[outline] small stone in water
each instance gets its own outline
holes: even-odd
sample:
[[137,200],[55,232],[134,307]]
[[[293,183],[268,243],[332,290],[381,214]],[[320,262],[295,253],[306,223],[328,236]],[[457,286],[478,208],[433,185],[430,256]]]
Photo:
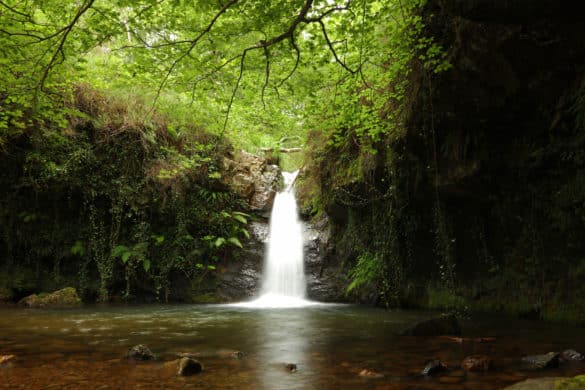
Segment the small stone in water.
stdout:
[[467,371],[487,371],[493,368],[493,362],[491,358],[487,356],[483,355],[472,355],[465,358],[462,363],[462,368]]
[[286,363],[285,365],[285,369],[290,372],[292,373],[297,371],[297,365],[293,363]]
[[359,376],[363,377],[372,378],[380,378],[384,377],[384,375],[371,370],[363,369],[364,370],[360,371]]
[[185,376],[190,376],[202,372],[203,368],[202,364],[198,361],[191,358],[185,357],[180,359],[179,364],[178,375]]
[[242,359],[245,355],[245,353],[241,351],[235,351],[230,354],[230,357],[237,359]]
[[536,369],[555,368],[559,366],[559,362],[560,354],[555,352],[548,352],[550,353],[540,355],[536,355],[526,356],[521,359],[523,363],[527,365],[531,369]]
[[147,360],[152,360],[155,358],[154,355],[146,345],[140,344],[129,349],[128,354],[128,358],[134,360],[146,361]]
[[429,362],[428,362],[422,372],[423,375],[429,376],[434,375],[440,372],[446,371],[447,367],[444,363],[439,360],[433,360]]

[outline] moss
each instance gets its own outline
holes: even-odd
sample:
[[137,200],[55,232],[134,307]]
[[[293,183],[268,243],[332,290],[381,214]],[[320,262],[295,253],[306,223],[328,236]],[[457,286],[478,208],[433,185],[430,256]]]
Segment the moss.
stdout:
[[51,293],[42,293],[37,295],[35,294],[29,296],[20,301],[20,304],[28,307],[35,308],[76,307],[81,305],[81,300],[75,288],[68,287]]
[[207,293],[203,294],[194,295],[191,297],[193,303],[204,304],[213,304],[226,302],[223,298],[218,295],[211,293]]
[[585,375],[581,375],[571,378],[567,378],[559,379],[556,381],[554,389],[557,390],[577,390],[585,388]]

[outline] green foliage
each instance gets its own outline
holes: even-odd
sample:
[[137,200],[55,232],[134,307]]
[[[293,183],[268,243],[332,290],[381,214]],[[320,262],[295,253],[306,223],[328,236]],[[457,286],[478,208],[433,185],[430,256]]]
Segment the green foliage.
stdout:
[[351,293],[353,290],[365,285],[373,283],[379,279],[384,272],[385,264],[382,258],[376,254],[373,254],[369,252],[365,252],[358,255],[357,262],[354,267],[350,270],[349,275],[352,281],[347,288],[347,294]]

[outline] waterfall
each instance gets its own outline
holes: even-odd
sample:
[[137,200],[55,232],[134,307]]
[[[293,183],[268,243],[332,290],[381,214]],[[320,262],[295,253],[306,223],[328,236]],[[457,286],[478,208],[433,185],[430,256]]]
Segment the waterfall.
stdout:
[[283,172],[285,189],[276,195],[270,219],[269,239],[264,271],[263,293],[278,296],[291,297],[303,299],[305,295],[305,282],[303,258],[303,249],[302,226],[298,218],[297,204],[292,187],[298,171],[291,173]]
[[284,190],[276,194],[270,218],[269,234],[265,260],[263,276],[262,295],[254,301],[236,304],[240,306],[273,308],[278,307],[300,307],[317,303],[305,300],[305,286],[303,240],[303,233],[302,224],[298,217],[297,205],[293,187],[294,182],[298,174],[298,170],[291,173],[283,172],[285,186]]

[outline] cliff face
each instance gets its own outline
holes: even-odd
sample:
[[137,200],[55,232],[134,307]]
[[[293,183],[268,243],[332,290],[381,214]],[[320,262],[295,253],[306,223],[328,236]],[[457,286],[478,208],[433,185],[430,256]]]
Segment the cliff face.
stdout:
[[[465,306],[491,310],[506,310],[582,320],[585,289],[577,282],[585,270],[585,204],[585,58],[585,26],[576,15],[576,9],[561,2],[435,0],[429,2],[423,12],[427,33],[446,48],[452,68],[439,74],[429,74],[413,63],[408,122],[404,139],[377,145],[378,152],[367,177],[344,186],[330,186],[331,166],[327,161],[320,166],[326,210],[334,222],[335,252],[338,258],[354,264],[359,261],[378,267],[377,278],[362,289],[361,298],[434,307]],[[382,196],[372,197],[370,188],[378,189]],[[345,194],[365,202],[345,202],[351,197]]]
[[585,99],[585,42],[578,37],[585,35],[585,25],[575,17],[575,10],[561,2],[549,7],[518,1],[471,1],[430,2],[428,30],[448,48],[453,68],[446,73],[423,83],[418,108],[427,114],[413,120],[407,144],[414,149],[422,143],[415,129],[425,128],[424,135],[434,137],[437,142],[417,157],[436,168],[430,179],[435,181],[435,238],[449,242],[437,245],[445,263],[451,256],[464,295],[473,303],[498,309],[503,301],[512,299],[521,311],[537,312],[546,316],[564,316],[563,309],[571,306],[572,317],[584,314],[574,295],[585,293],[576,282],[582,270],[585,247],[579,238],[584,232],[583,216],[585,157],[582,152],[585,139]]

